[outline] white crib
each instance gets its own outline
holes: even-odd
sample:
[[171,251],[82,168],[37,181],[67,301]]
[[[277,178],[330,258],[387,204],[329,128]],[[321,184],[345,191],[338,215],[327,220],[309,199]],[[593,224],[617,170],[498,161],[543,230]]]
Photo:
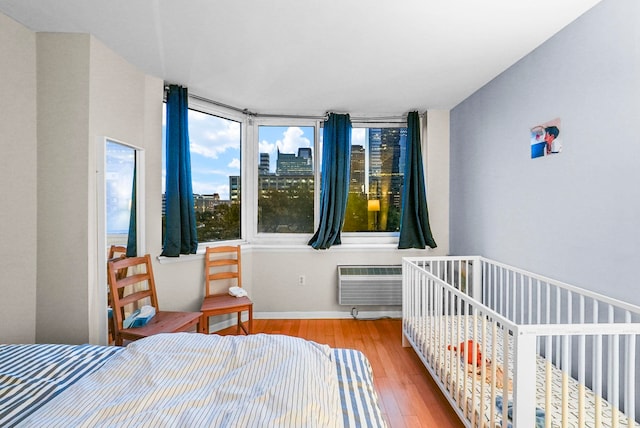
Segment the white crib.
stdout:
[[637,354],[640,346],[640,308],[614,299],[481,257],[403,258],[403,345],[412,346],[465,425],[469,427],[613,427],[640,427],[636,410],[640,396],[640,385]]

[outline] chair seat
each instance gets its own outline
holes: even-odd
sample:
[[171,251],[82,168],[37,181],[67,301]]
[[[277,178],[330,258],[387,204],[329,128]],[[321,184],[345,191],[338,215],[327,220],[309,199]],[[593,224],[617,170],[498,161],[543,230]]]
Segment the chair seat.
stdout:
[[220,313],[228,313],[232,310],[242,310],[240,308],[252,306],[253,302],[247,297],[237,297],[226,294],[216,294],[214,295],[206,296],[203,301],[201,308],[201,312],[211,315],[215,315],[217,310],[224,310]]
[[124,339],[133,340],[165,332],[180,332],[188,330],[200,321],[202,314],[201,312],[185,312],[159,311],[147,324],[141,327],[122,329],[120,332]]
[[[253,302],[247,297],[237,297],[226,294],[215,294],[204,297],[201,309],[203,316],[203,320],[200,324],[200,332],[210,334],[208,319],[211,316],[222,315],[235,312],[237,313],[237,332],[244,331],[245,334],[251,334],[253,316],[252,312],[253,308]],[[248,312],[248,325],[245,326],[241,319],[241,314],[244,310]]]

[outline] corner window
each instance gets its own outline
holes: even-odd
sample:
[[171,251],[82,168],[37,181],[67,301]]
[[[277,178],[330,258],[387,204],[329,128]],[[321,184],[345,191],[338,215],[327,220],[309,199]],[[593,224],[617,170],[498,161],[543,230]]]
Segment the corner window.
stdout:
[[[240,239],[241,235],[241,122],[189,108],[189,129],[192,184],[198,239],[198,243]],[[163,242],[165,230],[165,213],[166,139],[166,103],[163,112],[163,141],[162,162],[163,208],[162,212],[163,224]]]
[[314,223],[314,152],[315,126],[272,126],[260,125],[258,129],[259,153],[257,163],[257,173],[258,179],[257,196],[258,202],[257,227],[258,233],[313,233]]
[[406,140],[407,132],[406,127],[393,127],[381,128],[359,127],[352,128],[352,142],[349,192],[343,232],[399,232],[403,181],[403,168],[406,149]]

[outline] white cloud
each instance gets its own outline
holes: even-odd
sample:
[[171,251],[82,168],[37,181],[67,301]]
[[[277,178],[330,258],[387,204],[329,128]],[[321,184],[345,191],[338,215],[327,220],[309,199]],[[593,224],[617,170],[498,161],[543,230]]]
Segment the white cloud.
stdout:
[[229,171],[225,170],[218,169],[202,168],[198,168],[196,169],[192,169],[192,173],[193,175],[204,176],[208,175],[211,176],[211,175],[216,176],[222,176],[226,177],[230,174]]
[[233,158],[231,162],[228,165],[228,167],[233,169],[238,170],[240,169],[240,159],[236,158]]
[[277,146],[282,153],[297,153],[299,147],[311,147],[311,142],[308,138],[304,137],[304,131],[298,127],[288,127],[283,134],[283,139],[276,142]]
[[190,144],[191,152],[213,159],[218,159],[219,156],[229,150],[239,151],[240,131],[240,123],[196,112],[198,120],[194,121],[190,121]]
[[206,114],[195,110],[188,110],[188,118],[189,122],[196,120],[198,121],[202,121],[208,118],[210,116]]
[[263,140],[259,142],[259,152],[262,153],[267,153],[271,154],[275,153],[276,145],[266,140]]
[[221,199],[229,199],[229,185],[220,183],[205,182],[193,181],[193,190],[194,194],[211,194],[218,193]]
[[364,128],[353,128],[352,131],[352,142],[351,140],[352,145],[358,145],[365,146],[365,141],[366,129]]

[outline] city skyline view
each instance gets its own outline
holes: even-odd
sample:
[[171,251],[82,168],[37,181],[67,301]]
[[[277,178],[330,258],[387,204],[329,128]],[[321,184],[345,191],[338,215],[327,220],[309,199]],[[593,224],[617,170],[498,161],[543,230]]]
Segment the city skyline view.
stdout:
[[[189,133],[191,157],[192,186],[194,194],[219,194],[221,200],[226,200],[230,199],[229,182],[229,176],[239,176],[241,167],[240,148],[241,127],[239,122],[222,118],[193,110],[189,110]],[[313,146],[314,132],[314,127],[310,126],[301,127],[293,126],[261,126],[260,130],[259,153],[269,153],[270,159],[270,171],[275,173],[277,150],[283,153],[297,153],[299,147],[310,147],[315,154]],[[166,108],[163,108],[162,192],[165,193],[166,161],[165,155],[166,133]]]
[[[221,200],[230,200],[229,176],[240,176],[241,161],[240,150],[241,127],[239,122],[227,119],[190,109],[188,113],[192,182],[193,193],[204,195],[218,194]],[[300,147],[311,147],[313,159],[317,156],[314,146],[315,130],[314,126],[259,126],[259,153],[269,153],[270,172],[275,172],[278,149],[282,153],[297,154]],[[166,167],[165,148],[166,130],[166,103],[163,109],[162,149],[162,192],[165,193]],[[352,146],[362,146],[368,151],[367,128],[352,128]],[[320,132],[320,140],[318,146],[320,152],[322,145],[322,132]]]

